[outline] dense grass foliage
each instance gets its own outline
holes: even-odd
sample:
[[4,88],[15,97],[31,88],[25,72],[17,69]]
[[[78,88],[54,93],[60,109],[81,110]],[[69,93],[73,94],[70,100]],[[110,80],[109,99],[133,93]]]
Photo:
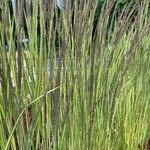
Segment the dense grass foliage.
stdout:
[[[150,116],[150,48],[150,32],[149,1],[145,0],[137,2],[133,5],[132,1],[125,4],[118,16],[118,10],[119,4],[112,0],[105,1],[102,6],[93,34],[93,23],[95,19],[95,13],[100,4],[97,1],[89,0],[84,3],[71,2],[60,12],[57,11],[54,3],[51,3],[50,8],[45,10],[42,3],[37,0],[32,0],[32,9],[27,9],[25,16],[25,20],[27,24],[29,43],[22,44],[25,34],[23,29],[22,18],[24,11],[22,2],[20,11],[16,11],[14,18],[15,22],[15,42],[13,38],[14,30],[14,23],[10,20],[10,16],[7,7],[2,10],[4,15],[9,17],[3,17],[0,26],[0,149],[5,150],[20,150],[24,149],[47,150],[51,149],[62,150],[80,150],[84,149],[95,150],[136,150],[149,149],[148,144],[150,132],[149,120]],[[6,51],[5,39],[7,39],[7,49]],[[135,17],[134,14],[135,10],[137,10]],[[40,29],[40,36],[38,31]]]

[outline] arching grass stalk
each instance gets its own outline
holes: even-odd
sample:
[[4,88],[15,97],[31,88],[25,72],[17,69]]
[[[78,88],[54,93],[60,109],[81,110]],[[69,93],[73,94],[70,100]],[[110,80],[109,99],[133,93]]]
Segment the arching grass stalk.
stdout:
[[41,95],[28,104],[27,105],[21,112],[17,119],[15,124],[12,130],[7,142],[5,148],[5,150],[7,150],[11,139],[13,134],[20,119],[26,109],[33,104],[45,96],[60,88],[60,86],[59,86],[55,88],[51,90],[50,90],[44,94]]

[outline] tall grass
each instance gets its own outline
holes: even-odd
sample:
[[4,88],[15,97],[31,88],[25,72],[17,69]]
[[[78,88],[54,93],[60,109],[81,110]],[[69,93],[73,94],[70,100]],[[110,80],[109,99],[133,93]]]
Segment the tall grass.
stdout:
[[[93,36],[93,21],[98,2],[92,0],[88,0],[84,4],[75,2],[72,5],[70,1],[59,15],[56,10],[54,2],[46,9],[38,0],[34,0],[32,6],[32,12],[28,12],[25,18],[27,23],[27,27],[29,32],[29,43],[25,46],[21,45],[21,41],[24,37],[24,32],[22,29],[21,16],[24,11],[22,7],[18,15],[14,16],[16,28],[17,48],[13,39],[13,25],[9,17],[2,20],[0,27],[0,84],[0,149],[4,150],[11,149],[17,150],[26,149],[40,149],[47,150],[52,149],[65,150],[77,150],[84,149],[103,150],[107,149],[112,150],[123,150],[148,149],[147,144],[150,132],[149,128],[150,109],[149,104],[150,96],[149,92],[150,86],[150,44],[149,40],[150,36],[150,25],[148,13],[150,3],[146,0],[137,3],[131,7],[132,1],[124,7],[122,12],[118,17],[117,10],[117,2],[109,0],[104,3],[94,37]],[[6,35],[9,45],[9,52],[6,52],[4,40],[4,34]],[[37,27],[40,21],[40,35],[37,35]],[[5,11],[6,16],[9,12]],[[115,7],[115,11],[111,10]],[[133,13],[137,10],[136,14]],[[133,15],[135,16],[133,21]]]

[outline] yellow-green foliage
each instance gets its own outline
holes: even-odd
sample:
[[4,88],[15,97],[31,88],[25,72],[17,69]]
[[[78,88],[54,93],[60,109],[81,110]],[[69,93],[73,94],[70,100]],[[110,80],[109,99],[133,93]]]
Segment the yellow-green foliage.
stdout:
[[[42,6],[39,7],[40,16],[38,18],[38,5],[37,1],[33,1],[33,13],[26,15],[27,27],[29,31],[29,43],[25,46],[21,44],[16,48],[16,43],[13,39],[13,26],[8,18],[8,24],[7,28],[2,22],[0,28],[0,149],[4,150],[15,149],[13,150],[31,149],[50,150],[48,149],[65,150],[127,150],[136,150],[146,144],[149,137],[150,99],[150,41],[150,25],[148,13],[148,6],[149,2],[143,1],[137,4],[138,12],[137,17],[133,23],[130,19],[130,15],[133,9],[123,8],[129,11],[128,15],[121,18],[116,18],[115,12],[111,14],[112,1],[108,1],[101,14],[97,25],[94,40],[92,35],[93,31],[93,22],[97,5],[96,1],[88,0],[86,4],[81,7],[77,2],[71,10],[71,4],[58,14],[54,5],[49,5],[50,9],[45,13]],[[6,52],[4,40],[4,33],[8,33],[9,52]],[[23,32],[16,32],[17,40],[21,41]],[[40,21],[40,35],[37,35],[37,27]],[[16,21],[17,31],[20,31],[21,25]],[[56,49],[56,38],[59,45]],[[109,20],[111,15],[111,21]]]

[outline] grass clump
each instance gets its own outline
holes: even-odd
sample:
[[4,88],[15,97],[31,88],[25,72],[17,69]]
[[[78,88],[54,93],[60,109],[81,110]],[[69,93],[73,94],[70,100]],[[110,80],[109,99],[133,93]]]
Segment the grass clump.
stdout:
[[[149,2],[145,0],[141,2],[134,3],[130,2],[124,6],[123,10],[118,14],[118,8],[119,4],[115,1],[105,1],[101,9],[101,12],[96,26],[93,27],[95,15],[98,5],[97,1],[89,0],[84,3],[72,2],[68,2],[61,12],[57,11],[54,3],[49,4],[47,8],[41,1],[33,0],[30,4],[32,3],[32,9],[24,9],[24,4],[20,4],[21,7],[20,12],[13,17],[13,21],[8,17],[4,22],[3,18],[0,27],[0,108],[0,149],[41,149],[45,150],[52,149],[66,150],[71,149],[103,149],[114,149],[118,150],[123,149],[131,150],[140,149],[148,149],[150,108],[149,103],[150,96],[149,92],[150,86],[150,56],[149,51],[150,25],[148,12],[149,10]],[[27,28],[29,41],[26,45],[22,44],[22,39],[26,36],[23,29],[23,17]],[[7,41],[9,52],[7,52],[5,46]],[[6,9],[4,13],[9,16],[9,11]]]

